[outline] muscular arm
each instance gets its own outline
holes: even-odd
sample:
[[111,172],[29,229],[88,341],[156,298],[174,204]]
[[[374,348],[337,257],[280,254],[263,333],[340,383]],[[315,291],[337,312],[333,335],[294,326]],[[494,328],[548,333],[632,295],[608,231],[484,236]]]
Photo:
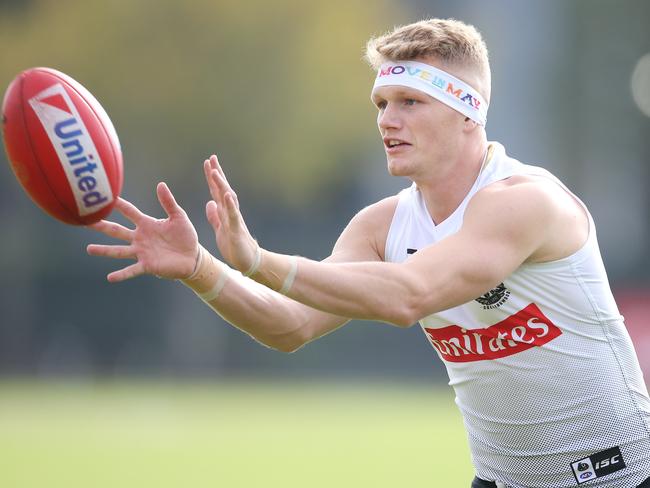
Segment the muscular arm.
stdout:
[[[218,297],[208,304],[227,321],[270,347],[287,352],[293,351],[308,342],[332,331],[348,322],[349,318],[319,310],[282,295],[238,273],[231,273]],[[386,233],[396,202],[395,198],[389,198],[363,210],[352,219],[337,241],[330,256],[320,263],[334,265],[353,262],[376,262],[382,260]],[[216,273],[220,272],[219,267],[224,265],[213,259],[208,259],[204,265],[206,271],[203,277],[185,284],[201,294],[211,288],[215,280],[214,273],[210,273],[209,268],[215,269]]]
[[[116,207],[136,228],[129,228],[111,221],[100,221],[90,227],[108,236],[126,242],[118,245],[90,244],[87,248],[88,254],[120,259],[132,259],[136,261],[107,275],[108,282],[120,282],[148,273],[161,278],[180,280],[208,300],[211,307],[228,321],[270,347],[285,351],[293,351],[305,343],[338,328],[349,320],[347,316],[319,309],[284,296],[231,270],[199,246],[197,234],[185,211],[178,205],[166,184],[160,183],[156,188],[158,199],[168,218],[157,219],[143,213],[131,203],[121,198],[116,201]],[[386,235],[396,204],[396,197],[391,197],[364,209],[355,216],[340,236],[331,255],[323,262],[331,265],[354,261],[371,262],[382,260]],[[236,202],[236,196],[228,185],[228,192],[222,193],[208,180],[220,204],[220,209],[214,200],[209,202],[206,208],[208,219],[213,226],[217,243],[222,255],[231,264],[240,264],[237,269],[249,269],[241,263],[258,246],[247,231]],[[204,166],[206,177],[210,178],[211,162],[206,160]],[[216,286],[221,290],[218,294],[213,293]],[[216,156],[214,162],[212,168],[216,167]]]
[[[482,294],[502,281],[523,263],[569,255],[573,241],[581,239],[570,225],[574,220],[583,223],[585,218],[571,197],[553,183],[527,182],[519,184],[497,184],[482,191],[475,196],[466,210],[464,224],[458,232],[420,251],[403,263],[318,263],[305,259],[299,259],[296,279],[288,294],[291,298],[319,309],[353,318],[380,320],[400,326],[408,326],[426,315],[462,304]],[[285,277],[291,266],[290,257],[263,251],[263,265],[255,279],[275,289],[281,285],[277,277]],[[566,211],[566,204],[573,210]]]
[[[198,238],[190,221],[165,184],[158,184],[157,195],[168,218],[156,219],[141,212],[129,202],[119,198],[115,207],[136,226],[133,230],[108,220],[92,225],[95,230],[124,241],[126,245],[88,245],[90,255],[133,259],[137,261],[108,275],[108,281],[117,282],[145,274],[171,279],[181,279],[200,295],[219,287],[220,293],[207,298],[212,308],[233,324],[269,346],[286,351],[294,350],[309,341],[339,327],[351,318],[379,320],[406,327],[426,315],[464,303],[492,288],[523,263],[552,260],[571,254],[585,241],[588,231],[586,214],[571,196],[554,183],[541,183],[515,177],[489,186],[474,196],[464,215],[465,222],[459,232],[420,251],[403,263],[382,263],[387,233],[397,202],[397,197],[388,198],[360,212],[343,232],[329,258],[322,263],[261,250],[246,228],[234,194],[214,156],[203,164],[213,198],[205,208],[222,255],[236,269],[249,270],[259,254],[261,263],[251,280],[227,271],[225,264],[212,257],[197,261]],[[286,298],[274,290],[289,289]]]

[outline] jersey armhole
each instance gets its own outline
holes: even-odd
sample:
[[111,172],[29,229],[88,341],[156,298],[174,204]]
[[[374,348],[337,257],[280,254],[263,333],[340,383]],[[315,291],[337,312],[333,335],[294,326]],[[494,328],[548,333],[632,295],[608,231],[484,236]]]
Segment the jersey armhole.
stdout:
[[398,262],[398,254],[396,244],[399,239],[399,234],[403,233],[404,229],[399,227],[404,227],[404,222],[408,207],[408,202],[413,191],[415,184],[402,190],[398,194],[398,201],[393,214],[389,228],[387,233],[384,251],[384,262]]
[[551,261],[544,261],[525,264],[525,266],[539,266],[560,264],[577,259],[583,254],[595,237],[596,234],[595,223],[585,203],[578,197],[560,180],[547,170],[543,168],[535,166],[530,166],[534,171],[520,173],[526,175],[542,177],[556,184],[574,200],[582,210],[587,218],[587,236],[581,245],[575,251],[568,255]]

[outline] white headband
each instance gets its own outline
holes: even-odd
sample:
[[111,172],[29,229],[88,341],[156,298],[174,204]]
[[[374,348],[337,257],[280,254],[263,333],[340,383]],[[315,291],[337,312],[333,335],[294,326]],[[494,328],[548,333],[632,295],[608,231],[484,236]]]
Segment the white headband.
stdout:
[[373,89],[378,87],[399,85],[416,89],[429,95],[475,121],[479,124],[485,126],[487,118],[488,105],[480,94],[471,86],[446,72],[430,65],[413,61],[387,62],[380,67]]

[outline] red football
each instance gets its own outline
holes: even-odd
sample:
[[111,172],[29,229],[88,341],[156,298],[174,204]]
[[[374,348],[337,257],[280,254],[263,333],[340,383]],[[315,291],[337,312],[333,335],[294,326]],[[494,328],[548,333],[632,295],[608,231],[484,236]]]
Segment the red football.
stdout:
[[123,180],[123,167],[121,149],[116,132],[107,114],[93,95],[80,84],[65,74],[49,68],[33,68],[20,73],[7,88],[2,105],[2,119],[4,142],[9,161],[16,176],[29,196],[48,214],[68,224],[85,225],[98,221],[110,213],[121,191]]

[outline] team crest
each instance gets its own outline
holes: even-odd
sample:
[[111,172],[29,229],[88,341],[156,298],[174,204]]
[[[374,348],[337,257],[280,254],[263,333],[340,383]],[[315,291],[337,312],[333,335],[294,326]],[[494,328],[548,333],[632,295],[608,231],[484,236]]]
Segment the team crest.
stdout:
[[480,297],[476,298],[475,301],[482,305],[485,310],[489,309],[498,308],[507,301],[510,295],[510,291],[505,287],[504,283],[500,283],[497,287],[491,290]]

